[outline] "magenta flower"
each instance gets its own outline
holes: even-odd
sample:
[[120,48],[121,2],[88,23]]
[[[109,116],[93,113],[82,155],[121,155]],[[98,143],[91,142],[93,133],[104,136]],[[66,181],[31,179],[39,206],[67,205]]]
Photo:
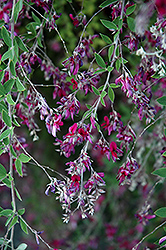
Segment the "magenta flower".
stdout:
[[70,94],[69,96],[65,96],[61,98],[59,102],[56,103],[61,105],[56,109],[62,114],[62,115],[66,120],[70,115],[73,121],[74,118],[74,115],[78,114],[80,107],[80,102],[76,99],[75,94]]
[[69,17],[72,19],[73,23],[74,26],[78,27],[79,23],[78,18],[77,17],[73,17],[73,15],[71,14],[69,14]]
[[64,125],[63,124],[62,120],[61,122],[62,116],[60,115],[54,114],[54,116],[50,115],[47,116],[46,121],[46,126],[48,130],[48,132],[54,136],[55,138],[56,136],[57,131],[60,131],[60,126]]
[[114,141],[113,140],[110,144],[110,149],[113,161],[115,162],[118,158],[118,155],[121,156],[123,155],[123,151],[119,149]]
[[99,149],[101,154],[103,155],[107,155],[106,156],[110,162],[110,151],[109,144],[103,137],[99,139],[99,140],[95,145],[95,149]]
[[134,158],[130,157],[132,158],[127,157],[127,161],[120,167],[118,172],[117,177],[116,177],[119,182],[119,186],[120,185],[126,180],[130,180],[132,175],[133,174],[139,169],[140,165],[139,166],[137,162]]

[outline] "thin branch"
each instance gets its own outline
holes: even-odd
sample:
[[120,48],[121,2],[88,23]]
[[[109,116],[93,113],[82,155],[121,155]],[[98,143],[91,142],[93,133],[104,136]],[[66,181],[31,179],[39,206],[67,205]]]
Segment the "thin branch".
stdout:
[[135,245],[132,249],[133,250],[137,250],[137,248],[145,239],[151,235],[160,228],[164,225],[166,224],[166,221],[163,222],[163,223],[158,226],[151,232],[142,238],[140,242],[139,240],[139,243]]

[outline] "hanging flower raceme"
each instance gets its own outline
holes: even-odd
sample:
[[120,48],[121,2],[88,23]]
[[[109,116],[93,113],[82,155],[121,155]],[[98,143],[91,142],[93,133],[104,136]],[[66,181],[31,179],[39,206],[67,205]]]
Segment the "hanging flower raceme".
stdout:
[[22,67],[25,71],[28,75],[29,74],[32,72],[32,68],[36,68],[37,66],[42,64],[42,60],[34,53],[29,53],[25,52],[21,54],[20,57],[20,65],[18,65],[18,69],[21,65]]
[[118,133],[116,137],[118,138],[121,143],[120,146],[120,148],[123,148],[125,145],[126,151],[128,151],[130,143],[133,142],[136,137],[136,135],[134,131],[133,130],[129,124],[128,126],[122,127],[118,129]]
[[139,168],[140,167],[137,162],[133,157],[127,157],[127,159],[125,163],[120,167],[118,172],[117,177],[116,177],[119,182],[119,185],[125,184],[125,181],[129,181],[131,178],[131,177]]
[[146,121],[148,124],[152,118],[153,120],[156,113],[155,109],[151,106],[149,105],[150,101],[150,97],[149,99],[143,92],[139,90],[139,85],[142,83],[133,80],[131,77],[130,78],[126,72],[126,76],[125,77],[122,75],[114,81],[117,84],[121,83],[122,85],[121,90],[125,93],[128,98],[132,98],[132,102],[136,105],[139,110],[138,113],[139,119],[142,120],[144,115],[147,118]]
[[46,118],[46,126],[48,130],[48,132],[54,136],[55,138],[56,136],[57,131],[60,131],[60,126],[63,126],[63,122],[61,121],[62,117],[60,114],[49,114]]
[[59,102],[56,103],[61,105],[57,107],[57,109],[59,113],[61,113],[63,118],[67,119],[70,115],[73,121],[75,115],[78,114],[80,107],[80,103],[75,96],[75,94],[70,94],[69,96],[65,96],[61,98]]
[[110,150],[112,157],[112,158],[114,162],[118,159],[119,159],[118,156],[122,156],[123,155],[123,151],[117,147],[117,145],[113,140],[110,144]]
[[62,65],[66,68],[68,69],[71,74],[76,75],[78,72],[80,68],[81,66],[82,68],[83,63],[81,58],[79,54],[75,53],[73,53],[74,55],[68,58],[62,62]]
[[105,115],[104,120],[105,122],[100,125],[104,128],[104,129],[108,131],[108,135],[110,135],[113,131],[117,131],[118,126],[119,127],[123,127],[123,123],[122,123],[120,114],[115,111],[111,111],[113,112],[110,112],[110,119],[106,116]]
[[101,155],[104,155],[102,156],[106,155],[106,156],[110,162],[110,149],[109,144],[102,136],[95,145],[94,149],[96,149],[100,150]]
[[144,226],[148,224],[146,223],[148,223],[150,219],[152,219],[156,217],[156,215],[152,214],[152,210],[150,204],[145,204],[147,205],[144,205],[138,213],[136,213],[135,217],[140,221],[138,222],[144,225]]
[[87,141],[89,141],[91,144],[92,142],[90,134],[90,126],[89,124],[87,125],[83,123],[74,123],[69,129],[69,133],[68,133],[63,137],[63,141],[58,139],[56,139],[56,141],[55,145],[60,145],[60,149],[61,153],[62,153],[67,157],[69,157],[71,154],[71,152],[75,153],[75,146]]
[[53,92],[53,99],[55,99],[58,95],[61,99],[61,97],[65,96],[70,92],[70,88],[68,87],[72,84],[67,80],[68,74],[66,72],[62,71],[57,67],[55,67],[51,61],[49,61],[43,60],[41,66],[41,71],[45,72],[44,73],[44,77],[46,81],[50,80],[51,76],[53,79],[53,83],[55,87],[54,91]]
[[73,84],[73,89],[80,89],[84,91],[86,96],[89,91],[92,92],[93,92],[92,90],[92,86],[96,86],[98,83],[100,79],[101,75],[102,74],[95,74],[95,71],[92,70],[87,72],[85,71],[84,71],[77,75],[77,81],[76,81],[73,79],[71,79],[71,81]]

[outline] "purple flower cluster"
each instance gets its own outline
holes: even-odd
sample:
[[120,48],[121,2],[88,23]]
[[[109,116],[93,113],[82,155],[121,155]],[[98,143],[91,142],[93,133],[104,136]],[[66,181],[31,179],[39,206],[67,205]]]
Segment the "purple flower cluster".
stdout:
[[107,156],[108,160],[110,160],[110,153],[112,157],[112,159],[114,162],[118,159],[120,158],[118,157],[123,155],[123,151],[117,147],[117,144],[113,141],[112,141],[109,146],[109,144],[102,136],[97,143],[95,145],[95,149],[99,149],[101,154]]
[[[64,180],[62,181],[55,179],[51,182],[46,190],[46,194],[47,196],[49,191],[58,194],[57,199],[59,199],[61,204],[64,211],[63,218],[66,223],[69,221],[75,203],[77,203],[75,210],[80,209],[82,213],[82,218],[86,218],[88,214],[92,215],[94,212],[94,203],[104,191],[100,187],[106,184],[103,179],[105,173],[97,173],[92,169],[90,157],[83,151],[78,158],[78,159],[72,162],[65,163],[68,167],[66,170],[71,177],[64,177]],[[85,182],[83,182],[83,174],[87,168],[91,174],[90,178]]]
[[67,69],[68,69],[70,74],[76,75],[81,67],[83,66],[83,60],[86,60],[91,57],[94,53],[94,51],[90,46],[93,42],[92,40],[97,37],[99,36],[95,35],[94,36],[87,38],[83,39],[80,44],[81,45],[77,46],[73,53],[73,55],[62,62],[62,65]]
[[47,14],[50,9],[52,5],[52,0],[46,0],[48,1],[42,0],[26,0],[29,2],[35,3],[37,7],[40,7],[44,9],[45,12],[46,10]]
[[25,70],[26,74],[30,74],[32,72],[32,68],[37,68],[35,67],[39,65],[40,64],[41,66],[42,60],[34,53],[29,53],[25,52],[21,54],[20,57],[20,64],[23,68]]
[[91,71],[85,72],[87,71],[84,71],[77,75],[77,82],[74,82],[73,88],[78,89],[80,89],[86,92],[85,93],[86,96],[89,91],[92,92],[93,92],[92,90],[92,86],[96,86],[98,83],[100,79],[101,75],[102,74],[95,74],[95,72]]
[[59,139],[56,139],[56,141],[55,145],[60,145],[60,149],[61,153],[62,153],[68,158],[69,156],[70,158],[71,152],[75,153],[75,146],[87,141],[89,141],[91,144],[92,142],[90,134],[90,126],[89,124],[87,125],[83,123],[75,123],[69,128],[69,132],[63,137],[63,141]]
[[80,102],[76,99],[75,94],[70,94],[70,95],[62,97],[59,102],[56,103],[61,105],[57,107],[57,109],[59,113],[61,113],[63,118],[67,119],[70,115],[73,121],[74,118],[74,115],[78,114],[80,107]]
[[88,153],[82,152],[84,153],[81,153],[79,157],[73,162],[71,161],[66,163],[67,166],[70,166],[65,170],[69,173],[67,174],[76,175],[82,176],[81,175],[82,171],[85,172],[87,168],[89,172],[91,168],[91,162],[90,157],[86,154]]
[[142,120],[145,115],[146,118],[147,123],[151,121],[152,118],[153,120],[156,112],[155,109],[151,106],[149,105],[150,101],[150,97],[149,99],[142,91],[140,91],[138,87],[141,83],[138,82],[133,80],[133,79],[126,74],[126,76],[122,75],[114,81],[117,84],[121,83],[122,85],[121,90],[125,93],[128,98],[132,98],[132,102],[136,105],[139,110],[138,113],[139,119]]
[[48,81],[52,76],[53,80],[53,83],[55,87],[53,94],[53,96],[54,100],[57,96],[58,95],[60,97],[66,96],[68,92],[70,92],[69,86],[72,84],[67,80],[68,74],[62,71],[57,67],[56,67],[49,61],[47,61],[43,60],[41,66],[41,70],[44,71],[44,76],[46,81]]
[[2,11],[0,8],[0,20],[4,20],[6,24],[7,22],[7,25],[10,21],[10,16],[9,15],[12,8],[12,1],[10,0],[11,1],[7,0],[9,1],[5,1],[3,2],[3,6]]
[[110,112],[110,116],[109,119],[106,115],[104,118],[104,120],[105,122],[100,125],[106,130],[108,130],[108,135],[109,135],[114,131],[118,131],[116,130],[120,127],[123,127],[123,124],[121,120],[121,115],[115,111],[111,111],[113,112]]
[[151,214],[152,212],[152,208],[151,210],[150,204],[145,204],[147,205],[144,205],[140,211],[135,215],[137,219],[138,219],[141,224],[145,226],[149,221],[149,220],[154,218],[157,217],[153,214]]
[[140,167],[134,158],[130,157],[131,158],[127,157],[127,159],[125,163],[120,167],[118,172],[117,177],[116,177],[119,182],[119,185],[126,183],[124,182],[131,179],[132,174],[134,174],[139,168]]
[[136,138],[135,132],[133,130],[130,125],[122,127],[121,126],[118,130],[118,133],[116,137],[118,138],[121,143],[120,148],[123,148],[125,146],[127,152],[129,148],[129,145],[132,141],[133,143],[134,138]]

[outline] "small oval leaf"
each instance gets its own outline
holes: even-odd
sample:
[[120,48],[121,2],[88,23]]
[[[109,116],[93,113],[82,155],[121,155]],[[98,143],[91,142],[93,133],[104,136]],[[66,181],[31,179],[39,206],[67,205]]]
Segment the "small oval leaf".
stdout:
[[157,99],[157,101],[158,103],[164,106],[166,106],[166,96],[163,96]]
[[161,207],[163,208],[160,208],[153,213],[159,217],[166,218],[166,207]]
[[100,67],[105,68],[106,67],[105,63],[103,59],[99,54],[95,53],[95,58],[97,63]]
[[166,168],[162,168],[158,169],[152,172],[152,174],[157,175],[161,177],[166,178]]
[[117,27],[113,22],[106,20],[100,19],[102,20],[100,20],[103,25],[110,30],[117,30],[118,28]]

